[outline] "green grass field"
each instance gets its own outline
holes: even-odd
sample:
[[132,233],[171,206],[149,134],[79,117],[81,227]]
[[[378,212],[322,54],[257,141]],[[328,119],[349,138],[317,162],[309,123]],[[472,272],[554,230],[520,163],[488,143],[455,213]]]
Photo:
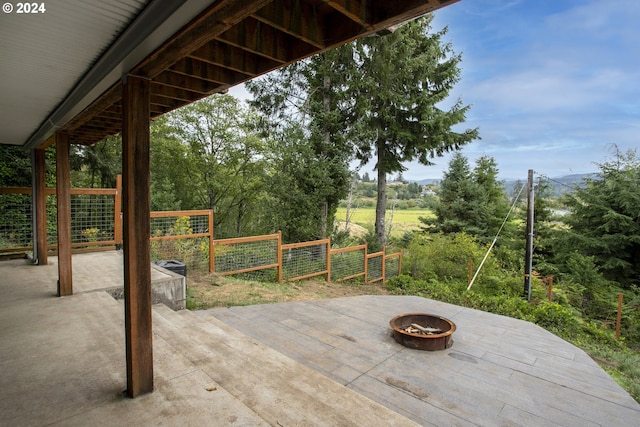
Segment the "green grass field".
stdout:
[[[408,209],[400,210],[396,209],[393,213],[392,224],[393,224],[392,233],[393,236],[400,236],[406,231],[419,230],[421,223],[418,217],[434,217],[434,214],[428,209],[414,208],[416,209]],[[370,228],[374,226],[375,216],[375,207],[370,207],[366,208],[360,207],[352,214],[351,222],[355,223],[366,228]],[[346,217],[346,208],[337,208],[336,220],[341,221],[345,221]],[[387,222],[390,218],[391,212],[387,210]]]

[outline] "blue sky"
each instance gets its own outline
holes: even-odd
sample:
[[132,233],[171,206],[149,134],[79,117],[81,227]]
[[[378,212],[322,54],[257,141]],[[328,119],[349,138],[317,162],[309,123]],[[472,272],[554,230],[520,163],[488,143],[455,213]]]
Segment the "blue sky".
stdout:
[[[496,158],[502,179],[525,179],[528,168],[551,177],[598,171],[597,164],[613,157],[612,144],[624,151],[640,146],[640,0],[463,0],[434,13],[433,29],[450,28],[444,40],[450,41],[455,51],[462,53],[462,78],[451,95],[472,106],[467,118],[466,127],[478,127],[482,139],[465,147],[462,152],[473,162],[478,156],[487,155]],[[448,165],[449,157],[436,160],[437,166],[427,167],[409,163],[406,179],[441,178]]]
[[[451,93],[451,101],[459,98],[471,107],[464,127],[479,128],[481,139],[464,147],[462,151],[472,165],[479,156],[486,155],[494,157],[498,165],[501,179],[526,179],[528,168],[550,177],[595,172],[599,168],[595,165],[613,157],[613,144],[623,151],[640,146],[640,0],[462,0],[434,13],[433,29],[439,30],[447,26],[449,30],[443,40],[451,42],[455,52],[462,53],[462,78]],[[436,166],[424,166],[417,163],[406,163],[405,179],[442,178],[443,171],[447,170],[450,156],[434,159]],[[230,93],[241,96],[242,88],[234,89]],[[362,170],[372,173],[370,165]]]

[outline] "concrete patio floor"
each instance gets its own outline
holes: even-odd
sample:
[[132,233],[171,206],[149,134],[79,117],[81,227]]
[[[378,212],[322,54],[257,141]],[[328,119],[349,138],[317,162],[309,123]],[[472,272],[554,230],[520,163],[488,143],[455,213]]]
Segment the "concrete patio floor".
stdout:
[[[628,426],[640,424],[640,406],[581,350],[530,323],[416,297],[369,296],[211,310],[202,312],[175,312],[162,305],[153,306],[155,392],[132,400],[122,396],[125,383],[123,303],[98,290],[61,298],[54,297],[57,268],[54,257],[50,266],[33,266],[20,259],[0,263],[0,425],[355,425],[503,425]],[[406,349],[391,339],[388,320],[397,314],[416,311],[439,314],[457,323],[453,347],[437,353]],[[105,252],[104,257],[73,255],[74,285],[88,292],[102,285],[89,282],[121,281],[121,261]]]

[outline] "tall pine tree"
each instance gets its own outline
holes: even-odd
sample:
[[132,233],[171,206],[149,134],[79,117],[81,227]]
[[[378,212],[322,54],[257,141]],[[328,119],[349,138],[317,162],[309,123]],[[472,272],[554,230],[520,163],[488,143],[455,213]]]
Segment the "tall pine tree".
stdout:
[[640,162],[634,149],[624,153],[616,152],[615,159],[599,165],[600,170],[596,177],[584,180],[583,185],[566,198],[565,202],[570,211],[562,220],[570,226],[570,231],[564,240],[565,246],[558,253],[570,254],[574,251],[593,258],[605,278],[615,281],[626,287],[640,284],[638,273],[640,269]]
[[416,160],[423,165],[432,165],[430,159],[456,149],[478,137],[477,129],[467,129],[460,132],[452,129],[457,125],[464,122],[469,106],[464,106],[459,99],[448,110],[442,107],[450,91],[459,80],[461,56],[454,53],[450,44],[443,43],[442,38],[446,33],[446,29],[438,32],[431,32],[431,15],[406,23],[388,35],[363,38],[355,43],[354,59],[357,70],[349,83],[350,94],[355,100],[351,118],[359,136],[356,142],[356,156],[364,163],[374,158],[378,187],[376,210],[375,231],[380,243],[385,244],[385,223],[387,175],[406,170],[403,163]]

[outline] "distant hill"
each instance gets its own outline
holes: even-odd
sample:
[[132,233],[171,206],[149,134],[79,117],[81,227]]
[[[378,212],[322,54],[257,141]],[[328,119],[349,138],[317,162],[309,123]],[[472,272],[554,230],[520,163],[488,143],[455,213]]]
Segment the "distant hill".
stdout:
[[441,181],[441,179],[425,179],[418,181],[414,181],[421,185],[426,185],[439,184]]
[[[565,176],[549,178],[547,179],[552,188],[552,196],[558,196],[563,194],[572,192],[576,188],[582,185],[584,179],[590,178],[594,178],[596,174],[573,174]],[[516,187],[519,191],[520,185],[527,182],[524,180],[506,180],[504,184],[507,194],[513,195]],[[539,177],[534,175],[534,181],[537,181]]]

